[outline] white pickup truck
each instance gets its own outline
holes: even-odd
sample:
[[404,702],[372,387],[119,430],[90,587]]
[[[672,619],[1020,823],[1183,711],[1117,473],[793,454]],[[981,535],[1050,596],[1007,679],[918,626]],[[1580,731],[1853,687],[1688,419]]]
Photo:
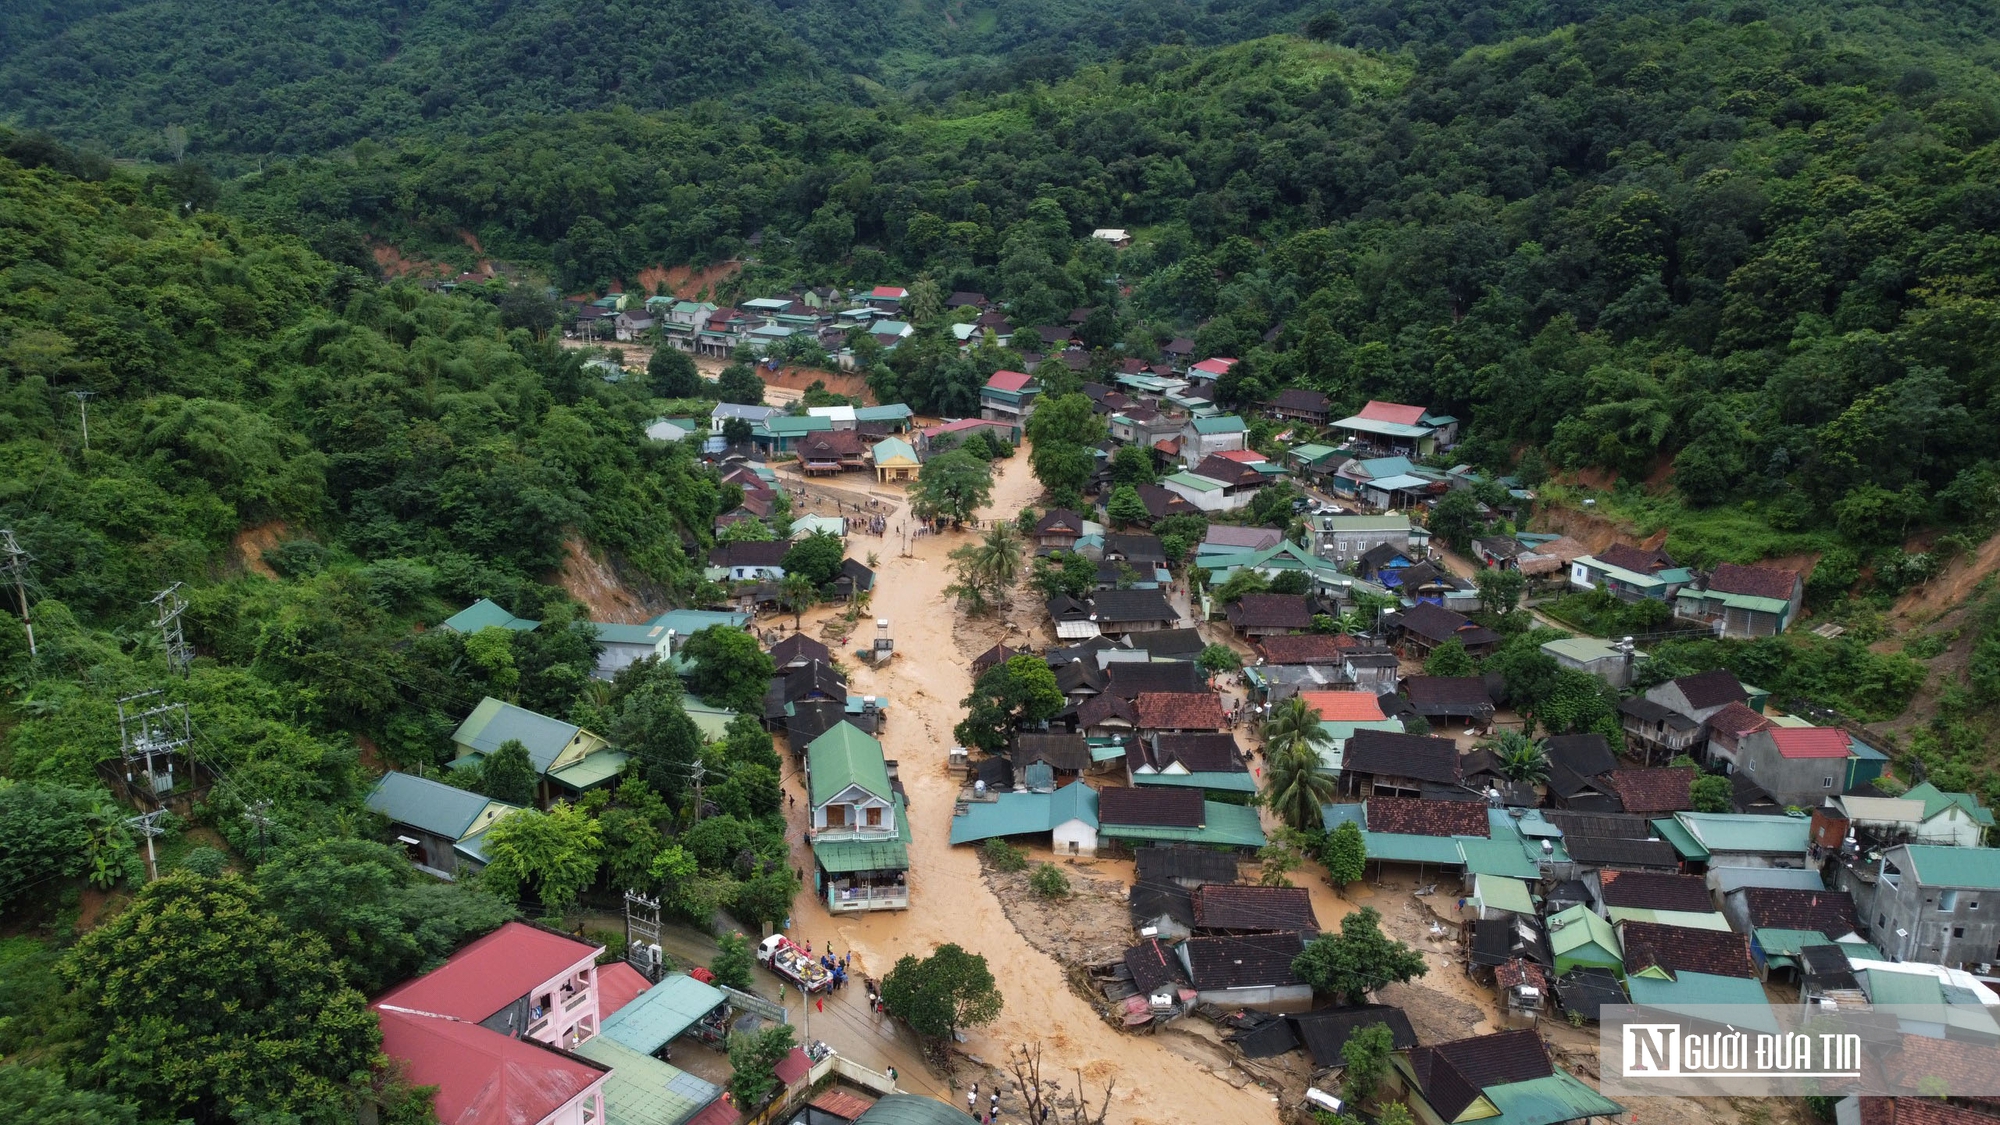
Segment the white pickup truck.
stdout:
[[763,940],[758,947],[758,960],[780,976],[790,981],[807,993],[825,990],[831,985],[832,975],[825,967],[783,935],[773,935]]

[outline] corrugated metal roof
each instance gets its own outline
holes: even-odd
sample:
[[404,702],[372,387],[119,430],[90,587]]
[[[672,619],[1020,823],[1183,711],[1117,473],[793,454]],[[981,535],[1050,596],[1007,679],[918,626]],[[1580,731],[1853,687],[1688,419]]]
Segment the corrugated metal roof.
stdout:
[[1548,917],[1548,938],[1552,953],[1558,956],[1567,955],[1584,946],[1595,944],[1618,960],[1618,964],[1622,966],[1621,946],[1612,925],[1582,905],[1576,905]]
[[1253,793],[1259,791],[1256,779],[1247,771],[1222,772],[1205,771],[1182,774],[1155,773],[1134,775],[1134,785],[1177,787],[1234,792]]
[[1262,829],[1255,809],[1221,802],[1204,801],[1204,825],[1198,828],[1180,828],[1156,826],[1100,825],[1100,834],[1107,837],[1162,841],[1180,841],[1204,844],[1247,847],[1263,847],[1269,842]]
[[444,621],[441,626],[463,634],[475,633],[486,627],[499,627],[516,631],[532,630],[538,626],[538,621],[516,617],[489,599],[482,598]]
[[855,1125],[962,1125],[965,1115],[954,1105],[932,1098],[906,1094],[893,1094],[882,1097],[856,1121]]
[[1242,418],[1234,415],[1223,415],[1209,418],[1195,418],[1191,422],[1195,432],[1201,436],[1245,432],[1247,427]]
[[510,922],[454,953],[440,968],[397,986],[376,1002],[477,1022],[491,1016],[536,987],[595,957],[599,947],[522,923]]
[[1977,888],[2000,888],[2000,849],[1926,845],[1909,845],[1905,849],[1918,881],[1925,886]]
[[551,779],[573,789],[581,791],[606,782],[620,774],[631,756],[623,751],[606,749],[587,756],[580,761],[550,774]]
[[1379,833],[1363,831],[1364,844],[1367,858],[1403,862],[1415,862],[1462,866],[1464,861],[1457,838],[1446,836],[1434,836],[1398,833]]
[[1818,931],[1797,930],[1776,928],[1756,929],[1753,934],[1755,946],[1768,956],[1775,955],[1797,956],[1804,947],[1835,944],[1829,937]]
[[601,1034],[588,1039],[573,1049],[574,1053],[613,1068],[604,1086],[606,1122],[610,1125],[682,1125],[721,1095],[721,1088]]
[[1671,844],[1682,859],[1704,861],[1711,859],[1711,853],[1699,840],[1676,820],[1670,819],[1654,819],[1651,824],[1664,840]]
[[1806,852],[1809,823],[1804,817],[1680,812],[1674,819],[1710,851],[1789,853]]
[[671,974],[604,1020],[601,1034],[643,1055],[651,1055],[691,1027],[728,998],[720,989],[684,974]]
[[1096,791],[1078,780],[1052,793],[1002,793],[992,802],[970,802],[965,813],[953,817],[949,842],[955,844],[972,842],[995,837],[1043,832],[1073,820],[1082,820],[1094,828],[1098,825]]
[[1521,879],[1484,874],[1475,875],[1472,898],[1488,909],[1501,910],[1533,917],[1536,913],[1527,885]]
[[1720,932],[1728,932],[1731,927],[1725,916],[1719,913],[1703,913],[1633,907],[1608,907],[1607,912],[1613,922],[1627,921],[1642,922],[1673,926],[1682,928]]
[[607,1076],[601,1064],[574,1058],[533,1041],[520,1040],[470,1022],[399,1011],[379,1011],[383,1053],[405,1063],[405,1075],[413,1084],[437,1087],[434,1106],[438,1120],[459,1125],[486,1125],[515,1120],[540,1121]]
[[1728,1024],[1776,1033],[1779,1029],[1762,986],[1754,979],[1682,971],[1671,981],[1629,974],[1626,981],[1632,1004],[1694,1014],[1714,1019],[1718,1009],[1726,1008],[1729,1013]]
[[452,737],[453,742],[467,746],[478,754],[490,754],[506,741],[517,740],[524,745],[538,773],[546,773],[550,765],[579,733],[578,727],[487,696],[460,725]]
[[880,742],[843,720],[811,742],[806,748],[811,791],[810,800],[815,807],[829,802],[850,786],[858,786],[874,796],[888,801],[892,793]]
[[1482,1094],[1501,1112],[1498,1117],[1485,1119],[1487,1125],[1547,1125],[1599,1116],[1612,1117],[1623,1112],[1624,1107],[1606,1098],[1559,1067],[1550,1076],[1482,1088]]
[[1525,853],[1520,839],[1481,839],[1473,837],[1462,837],[1457,840],[1460,852],[1467,871],[1475,875],[1502,876],[1514,879],[1535,879],[1539,877],[1539,865]]
[[368,795],[365,804],[368,809],[399,823],[407,824],[455,841],[471,827],[489,804],[500,804],[511,810],[514,806],[494,801],[483,795],[428,779],[391,771],[382,777]]

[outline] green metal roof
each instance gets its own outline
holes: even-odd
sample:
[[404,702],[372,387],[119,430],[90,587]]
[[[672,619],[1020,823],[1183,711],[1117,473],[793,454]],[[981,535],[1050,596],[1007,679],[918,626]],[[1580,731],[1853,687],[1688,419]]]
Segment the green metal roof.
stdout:
[[1683,971],[1672,981],[1631,974],[1626,978],[1631,1004],[1687,1013],[1711,1022],[1725,1022],[1755,1030],[1776,1033],[1779,1029],[1763,988],[1756,980]]
[[841,721],[807,745],[807,758],[810,783],[810,800],[814,806],[824,805],[850,786],[857,786],[885,801],[893,799],[881,743],[847,721]]
[[1464,859],[1457,838],[1411,834],[1371,832],[1364,830],[1363,835],[1367,858],[1400,862],[1415,862],[1462,866]]
[[1330,424],[1335,428],[1382,434],[1388,436],[1411,438],[1420,438],[1435,433],[1435,428],[1431,426],[1412,425],[1369,419],[1356,415],[1336,421]]
[[1874,1004],[1941,1005],[1945,1002],[1941,981],[1926,973],[1907,973],[1878,969],[1864,969],[1869,1000]]
[[1726,607],[1773,614],[1782,616],[1790,610],[1790,603],[1784,600],[1724,592],[1711,589],[1704,591],[1684,589],[1677,593],[1677,600],[1684,599],[1700,601],[1719,602]]
[[955,1105],[932,1098],[908,1094],[893,1094],[882,1097],[856,1121],[854,1125],[963,1125],[965,1117]]
[[721,1088],[641,1052],[637,1052],[605,1035],[595,1035],[572,1049],[576,1054],[613,1068],[603,1086],[607,1125],[682,1125],[720,1097]]
[[1350,531],[1354,532],[1411,530],[1409,517],[1400,515],[1372,516],[1332,514],[1315,517],[1316,526],[1329,532]]
[[1610,963],[1622,967],[1622,947],[1614,927],[1580,903],[1548,917],[1548,938],[1552,953],[1559,959],[1594,945],[1611,959]]
[[1096,790],[1077,780],[1052,793],[1000,793],[994,801],[970,801],[966,812],[953,817],[950,834],[951,844],[969,843],[990,838],[1044,832],[1074,820],[1082,820],[1094,829],[1098,826],[1097,795]]
[[1176,483],[1199,492],[1219,491],[1225,486],[1220,482],[1183,471],[1162,478],[1162,483]]
[[[1585,637],[1570,637],[1546,642],[1540,646],[1541,651],[1552,656],[1561,656],[1583,662],[1588,662],[1602,659],[1622,657],[1624,653],[1611,641]],[[1643,654],[1634,653],[1635,658],[1644,659]]]
[[[815,842],[813,852],[817,864],[829,873],[837,875],[856,872],[899,871],[908,870],[910,866],[907,845],[901,838]],[[898,832],[900,838],[902,811],[898,802]]]
[[1674,818],[1709,851],[1784,853],[1804,854],[1807,849],[1809,821],[1802,817],[1737,814],[1680,812]]
[[1612,922],[1631,921],[1676,926],[1683,928],[1726,932],[1732,929],[1723,914],[1713,912],[1690,912],[1631,907],[1608,907],[1607,911]]
[[668,627],[657,624],[622,624],[593,622],[597,641],[606,644],[626,644],[651,646],[657,648],[667,641]]
[[1316,443],[1306,443],[1293,447],[1287,451],[1288,455],[1304,463],[1311,463],[1338,451],[1332,447]]
[[1927,781],[1911,787],[1903,794],[1903,798],[1922,800],[1925,804],[1923,818],[1928,820],[1954,805],[1967,811],[1979,825],[1991,827],[1995,822],[1993,813],[1979,803],[1977,798],[1968,793],[1942,791],[1932,783]]
[[1526,916],[1534,916],[1536,912],[1527,884],[1518,878],[1483,874],[1475,876],[1473,893],[1470,897],[1489,909],[1502,910]]
[[513,807],[473,792],[421,777],[391,771],[382,777],[368,795],[365,806],[395,822],[409,825],[456,842],[471,827],[490,803]]
[[1623,1112],[1624,1107],[1606,1098],[1558,1066],[1551,1075],[1530,1080],[1484,1087],[1481,1094],[1499,1110],[1499,1116],[1482,1119],[1482,1125],[1547,1125],[1593,1117],[1613,1117]]
[[537,627],[540,622],[516,617],[489,599],[482,598],[444,621],[441,626],[463,634],[472,634],[488,627],[498,627],[516,631],[528,631]]
[[913,417],[913,411],[908,405],[899,403],[876,406],[855,407],[855,417],[857,421],[887,421],[908,419]]
[[670,974],[603,1021],[602,1034],[640,1054],[650,1055],[683,1033],[716,1007],[727,1002],[728,996],[718,988],[683,974]]
[[1204,826],[1200,828],[1181,828],[1121,825],[1099,827],[1100,835],[1112,838],[1186,842],[1216,846],[1263,847],[1268,843],[1254,808],[1212,801],[1204,801]]
[[1817,931],[1766,928],[1754,930],[1755,945],[1768,956],[1797,956],[1804,947],[1835,944],[1824,933]]
[[767,435],[777,437],[796,437],[815,432],[824,432],[833,430],[833,424],[830,418],[811,416],[793,416],[777,415],[765,419],[760,425]]
[[681,700],[683,710],[694,723],[706,741],[721,741],[726,738],[728,723],[736,717],[737,712],[726,708],[708,704],[695,696],[683,694]]
[[878,465],[892,460],[905,460],[913,463],[918,461],[917,453],[910,443],[894,437],[887,437],[877,442],[873,447],[871,455],[874,462]]
[[1242,418],[1234,415],[1221,415],[1216,417],[1191,419],[1191,424],[1196,434],[1205,436],[1210,435],[1245,432],[1247,427]]
[[2000,849],[1926,845],[1908,845],[1906,850],[1918,882],[1924,886],[2000,889]]
[[1501,876],[1516,879],[1537,879],[1540,873],[1538,864],[1527,856],[1518,840],[1466,838],[1457,841],[1467,872],[1477,875]]
[[1710,858],[1710,852],[1676,820],[1669,818],[1651,820],[1651,826],[1672,846],[1683,860],[1706,861]]
[[551,773],[548,777],[567,788],[581,792],[605,783],[619,776],[631,756],[622,750],[606,749],[588,755],[578,762]]
[[1592,556],[1579,556],[1574,562],[1631,586],[1647,590],[1664,587],[1672,583],[1656,575],[1633,571],[1607,563]]
[[1133,783],[1138,786],[1182,787],[1231,792],[1254,793],[1258,791],[1256,779],[1248,771],[1209,771],[1183,774],[1152,773],[1134,775]]
[[740,612],[681,609],[668,611],[649,621],[647,625],[662,625],[684,638],[709,627],[719,625],[732,628],[741,628],[749,622],[749,615]]
[[460,725],[451,737],[453,742],[470,748],[478,755],[490,754],[506,741],[517,740],[524,744],[537,773],[546,773],[551,764],[580,732],[579,727],[487,696]]

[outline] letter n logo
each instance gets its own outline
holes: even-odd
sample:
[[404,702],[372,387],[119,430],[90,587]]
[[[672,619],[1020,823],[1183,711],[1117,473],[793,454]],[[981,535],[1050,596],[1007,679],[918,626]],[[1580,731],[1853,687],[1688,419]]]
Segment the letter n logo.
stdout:
[[1622,1063],[1624,1076],[1678,1076],[1681,1072],[1680,1059],[1681,1031],[1679,1025],[1657,1024],[1627,1024],[1622,1027]]

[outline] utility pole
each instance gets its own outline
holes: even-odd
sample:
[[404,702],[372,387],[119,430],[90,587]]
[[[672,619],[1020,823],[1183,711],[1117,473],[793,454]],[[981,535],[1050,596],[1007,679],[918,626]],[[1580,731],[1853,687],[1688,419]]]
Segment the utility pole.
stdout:
[[268,850],[267,830],[273,820],[267,815],[272,802],[268,800],[259,800],[251,804],[250,808],[242,814],[244,818],[257,826],[259,855],[261,858]]
[[698,760],[692,764],[691,774],[694,786],[695,798],[693,808],[693,823],[698,824],[702,811],[702,788],[705,777],[705,765]]
[[4,566],[11,573],[17,594],[22,621],[30,648],[31,657],[38,655],[25,593],[25,570],[32,557],[18,545],[11,529],[0,529],[0,555],[4,555]]
[[125,824],[141,833],[146,838],[146,850],[148,881],[155,881],[158,877],[153,839],[164,832],[158,823],[159,818],[166,813],[167,809],[161,808],[126,820]]
[[83,451],[87,454],[89,449],[89,443],[87,409],[87,399],[96,393],[87,389],[69,392],[78,400],[81,418]]
[[183,584],[178,581],[151,599],[158,612],[156,626],[160,631],[170,673],[177,673],[185,678],[189,672],[193,656],[192,649],[184,639],[179,619],[189,603],[178,592]]
[[[127,784],[136,784],[134,765],[142,764],[148,798],[157,801],[159,794],[171,791],[173,784],[172,756],[177,753],[185,754],[185,749],[193,740],[190,717],[185,703],[168,704],[142,709],[127,707],[162,694],[156,689],[117,700],[122,752]],[[164,783],[161,771],[155,762],[164,758]]]

